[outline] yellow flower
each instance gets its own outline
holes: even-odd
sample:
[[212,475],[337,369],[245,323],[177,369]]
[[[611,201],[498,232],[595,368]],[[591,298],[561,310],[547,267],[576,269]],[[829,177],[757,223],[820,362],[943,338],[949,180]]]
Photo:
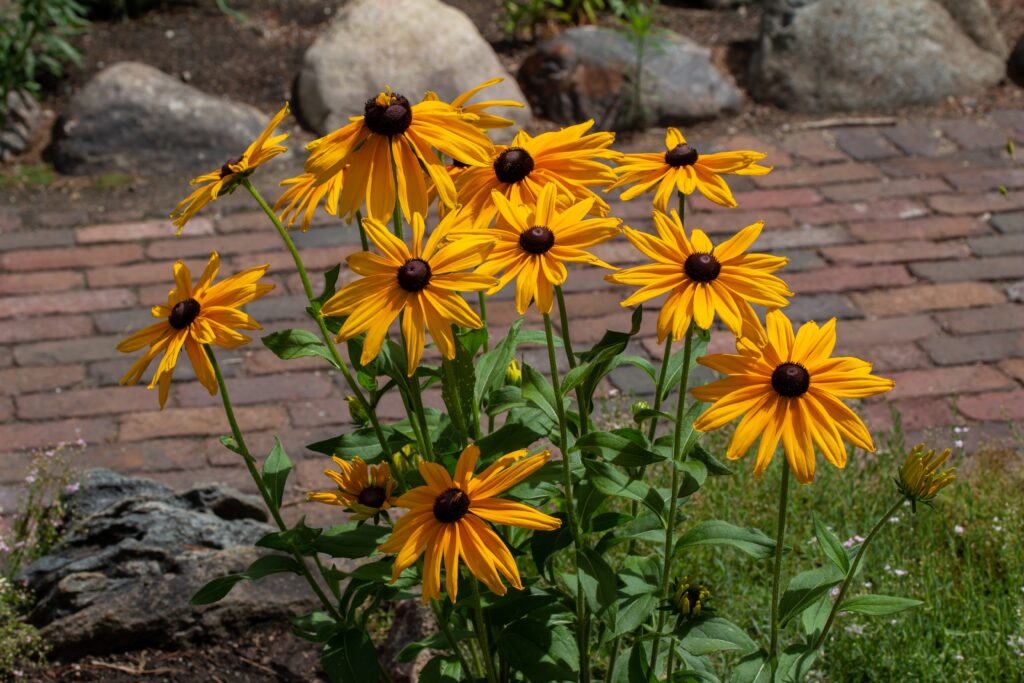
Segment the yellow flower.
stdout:
[[401,326],[407,349],[408,375],[414,375],[424,348],[426,328],[445,359],[454,359],[456,348],[451,323],[473,328],[482,328],[482,321],[458,293],[468,291],[484,291],[495,284],[494,278],[479,274],[460,272],[478,266],[493,246],[493,242],[463,241],[442,244],[442,240],[450,230],[467,220],[463,212],[452,212],[445,217],[424,244],[425,222],[420,214],[413,214],[413,233],[411,250],[381,223],[371,218],[364,219],[363,225],[369,238],[383,255],[360,251],[346,258],[349,268],[363,277],[348,284],[323,305],[322,314],[330,316],[348,316],[338,333],[338,341],[344,341],[366,332],[361,359],[362,364],[368,364],[378,355],[391,323],[404,311]]
[[317,185],[315,174],[307,173],[282,181],[280,185],[288,188],[272,207],[277,211],[284,205],[284,209],[279,215],[279,220],[290,229],[301,214],[302,219],[300,226],[302,232],[306,232],[310,226],[317,208],[326,197],[325,211],[337,217],[340,196],[343,184],[344,172],[340,172],[324,183]]
[[332,455],[332,459],[339,468],[340,472],[325,469],[324,474],[338,485],[336,491],[307,493],[307,500],[317,502],[345,507],[355,513],[351,518],[356,521],[367,519],[395,505],[394,490],[397,484],[391,477],[389,464],[385,463],[374,465],[368,465],[359,457],[355,457],[350,463]]
[[[467,105],[468,101],[483,89],[502,82],[504,78],[495,78],[484,82],[477,86],[457,96],[450,104],[458,112],[471,115],[467,120],[474,126],[483,130],[506,127],[514,125],[514,121],[485,112],[486,109],[494,107],[524,107],[523,103],[512,100],[490,100]],[[427,92],[423,100],[439,100],[438,96],[433,92]]]
[[170,217],[180,233],[189,220],[193,217],[208,203],[215,200],[224,193],[233,191],[240,181],[249,175],[259,166],[287,150],[281,143],[289,134],[283,134],[271,137],[274,131],[288,114],[290,110],[287,102],[272,119],[257,139],[249,145],[241,157],[228,160],[217,170],[195,178],[191,181],[191,185],[197,186],[188,197],[179,203]]
[[705,585],[698,582],[691,582],[689,577],[683,577],[678,583],[672,597],[671,602],[677,614],[677,619],[682,622],[691,617],[700,617],[702,610],[707,609],[707,603],[711,598],[710,589]]
[[539,469],[549,458],[548,450],[526,458],[527,450],[521,450],[502,456],[477,476],[473,475],[480,453],[476,445],[469,445],[459,456],[454,478],[439,464],[422,461],[418,467],[426,485],[415,488],[398,498],[396,505],[410,510],[398,520],[391,536],[379,548],[384,553],[397,553],[393,567],[393,582],[424,553],[422,600],[440,599],[440,574],[442,559],[445,568],[447,593],[452,603],[457,599],[459,563],[460,559],[466,564],[470,572],[498,596],[507,593],[501,575],[516,589],[523,589],[516,563],[505,544],[486,522],[539,530],[552,530],[560,527],[560,520],[540,512],[524,504],[502,499],[498,495],[524,480]]
[[514,204],[498,191],[493,191],[493,204],[499,213],[499,219],[493,228],[462,233],[455,241],[472,243],[484,240],[498,241],[478,272],[489,275],[502,275],[489,293],[493,294],[515,279],[516,283],[516,308],[523,315],[535,297],[540,312],[551,313],[553,297],[553,287],[564,283],[567,277],[566,262],[586,263],[611,269],[615,268],[583,249],[609,239],[619,233],[619,218],[585,218],[595,202],[593,197],[559,207],[560,199],[556,185],[550,182],[542,189],[536,202],[529,205]]
[[505,384],[511,386],[521,386],[522,382],[522,371],[516,359],[512,358],[507,366],[505,374]]
[[755,163],[768,155],[753,151],[724,152],[700,155],[697,150],[688,145],[680,132],[674,128],[668,128],[666,136],[667,151],[663,153],[623,154],[615,171],[620,176],[608,190],[636,183],[621,194],[621,200],[625,201],[656,188],[653,204],[660,212],[665,212],[674,189],[688,196],[696,189],[710,200],[725,207],[734,208],[737,204],[729,187],[722,178],[720,174],[761,175],[769,173],[773,168]]
[[605,277],[611,282],[642,287],[620,303],[625,308],[671,291],[659,314],[657,328],[658,339],[662,342],[670,331],[675,340],[684,338],[692,319],[701,329],[709,329],[716,313],[737,337],[743,335],[745,321],[749,323],[757,319],[750,302],[776,308],[786,306],[792,294],[783,280],[771,274],[785,265],[789,259],[766,254],[744,253],[760,234],[763,221],[749,226],[715,247],[703,231],[694,228],[688,240],[677,212],[672,211],[671,217],[659,212],[653,213],[657,236],[626,228],[625,235],[636,248],[655,262],[622,270]]
[[455,206],[457,198],[454,183],[434,149],[470,165],[488,165],[494,147],[487,135],[473,125],[474,114],[457,111],[452,105],[437,100],[426,99],[412,106],[404,96],[386,90],[365,103],[364,116],[352,117],[349,124],[309,144],[310,155],[304,170],[315,175],[317,185],[326,183],[344,170],[345,178],[341,192],[339,209],[342,216],[351,217],[365,202],[368,216],[384,222],[392,215],[396,199],[395,178],[403,213],[408,222],[414,214],[426,214],[428,206],[427,187],[423,167],[436,188],[442,203],[449,207]]
[[275,285],[257,283],[269,268],[266,264],[245,270],[218,283],[212,283],[220,266],[219,255],[213,252],[205,269],[193,288],[190,270],[179,260],[174,267],[175,288],[170,291],[166,304],[151,308],[152,317],[164,319],[131,335],[117,346],[118,351],[130,353],[149,345],[147,352],[136,361],[120,381],[121,385],[137,383],[154,358],[162,352],[163,356],[149,386],[150,390],[159,385],[159,402],[161,409],[166,403],[173,371],[181,350],[185,348],[198,379],[211,395],[216,395],[218,387],[212,366],[202,346],[210,344],[233,349],[252,340],[236,330],[262,330],[259,324],[238,308],[270,292]]
[[891,390],[895,382],[871,374],[871,364],[853,357],[831,357],[836,341],[835,318],[820,327],[814,322],[805,323],[795,336],[789,319],[779,310],[768,312],[765,345],[737,344],[739,355],[715,354],[699,358],[698,362],[728,377],[690,391],[698,400],[714,404],[694,422],[695,429],[704,432],[718,428],[744,414],[727,449],[727,459],[739,459],[760,436],[754,473],[759,476],[765,471],[781,438],[789,464],[800,483],[812,482],[815,470],[814,445],[835,467],[844,468],[847,456],[843,439],[870,452],[875,450],[871,436],[860,418],[842,402],[839,398],[861,398]]
[[899,468],[899,475],[897,485],[900,493],[911,502],[912,508],[916,513],[916,503],[921,502],[929,505],[939,491],[951,483],[955,478],[955,466],[938,472],[938,470],[950,457],[950,448],[937,455],[934,449],[925,450],[924,443],[913,447],[907,458],[905,464]]
[[510,146],[496,146],[496,153],[486,167],[476,165],[462,170],[455,179],[460,202],[476,217],[475,226],[488,225],[498,211],[491,195],[496,190],[514,205],[535,205],[544,186],[552,182],[562,193],[580,200],[594,199],[591,211],[601,216],[607,215],[610,209],[606,202],[592,192],[591,187],[606,185],[616,179],[613,170],[600,159],[617,159],[618,153],[606,148],[614,141],[614,133],[602,132],[584,135],[594,125],[592,120],[574,126],[532,137],[523,130],[518,133]]

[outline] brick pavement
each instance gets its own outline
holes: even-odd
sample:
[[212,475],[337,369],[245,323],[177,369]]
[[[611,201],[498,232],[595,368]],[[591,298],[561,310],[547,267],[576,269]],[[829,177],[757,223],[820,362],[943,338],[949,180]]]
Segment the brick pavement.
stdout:
[[[951,425],[971,425],[971,441],[1009,433],[1008,422],[1024,420],[1024,304],[1010,300],[1006,286],[1024,278],[1024,161],[1012,160],[1005,147],[1009,138],[1024,148],[1024,111],[1001,111],[980,119],[920,121],[893,126],[813,129],[755,137],[746,134],[716,141],[715,147],[767,150],[776,172],[760,178],[729,177],[741,209],[724,210],[699,197],[691,201],[687,225],[704,228],[718,238],[761,218],[767,227],[756,247],[787,255],[792,260],[784,274],[797,294],[789,313],[800,320],[839,317],[839,350],[870,359],[879,371],[898,380],[887,400],[868,402],[861,411],[875,431],[889,427],[889,404],[902,411],[905,428],[916,435],[930,430],[942,446],[951,440]],[[0,506],[9,509],[22,476],[25,450],[81,437],[89,444],[79,465],[102,465],[155,477],[173,485],[216,479],[248,487],[244,468],[215,438],[228,430],[217,401],[199,386],[185,361],[179,364],[169,403],[161,414],[152,391],[115,385],[133,359],[113,349],[120,336],[149,322],[147,308],[166,297],[172,260],[182,257],[196,273],[213,247],[222,252],[225,272],[269,261],[277,290],[248,309],[269,331],[311,324],[302,318],[303,298],[291,261],[262,215],[250,211],[241,196],[218,202],[176,239],[168,221],[132,211],[91,216],[89,210],[20,206],[0,207]],[[323,460],[302,446],[340,431],[348,418],[341,379],[312,359],[282,362],[257,342],[234,353],[220,353],[241,421],[255,450],[265,452],[278,434],[297,464],[294,493],[319,483]],[[607,329],[626,326],[630,314],[616,306],[627,290],[610,288],[595,269],[573,271],[566,287],[577,346],[594,341]],[[354,230],[324,223],[296,239],[311,270],[325,270],[358,248]],[[641,373],[622,369],[605,389],[642,394],[652,391]],[[633,227],[650,227],[649,205],[644,197],[613,209]],[[624,266],[639,257],[622,239],[595,248],[602,258]],[[516,317],[506,291],[490,305],[491,318],[500,328]],[[633,352],[651,357],[660,353],[653,335],[653,311]],[[719,333],[712,348],[728,351],[732,338]],[[385,400],[384,415],[398,417],[401,405]],[[526,351],[527,360],[544,366],[538,351]],[[149,215],[166,215],[165,207],[153,207]]]

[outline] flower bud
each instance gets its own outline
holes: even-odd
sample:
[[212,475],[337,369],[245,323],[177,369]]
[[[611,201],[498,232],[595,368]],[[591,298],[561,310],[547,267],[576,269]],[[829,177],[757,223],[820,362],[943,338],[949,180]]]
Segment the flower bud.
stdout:
[[417,470],[422,461],[422,457],[416,450],[414,444],[408,444],[392,455],[392,460],[397,470],[403,474]]
[[631,409],[634,420],[638,425],[643,421],[640,417],[640,412],[652,409],[647,400],[638,400],[632,404]]
[[899,475],[896,481],[900,494],[911,502],[912,510],[916,513],[916,503],[921,502],[929,505],[941,489],[950,484],[955,478],[955,466],[939,471],[940,467],[946,462],[950,455],[950,449],[946,449],[937,456],[934,449],[925,450],[924,444],[920,444],[911,449],[903,466],[899,467]]
[[521,386],[522,382],[522,372],[516,359],[514,357],[510,362],[506,369],[505,380],[506,385],[517,386]]
[[365,427],[369,422],[369,417],[363,406],[355,397],[350,395],[345,397],[345,401],[347,402],[350,415],[353,423],[361,427]]
[[695,581],[691,582],[689,577],[683,577],[678,583],[671,599],[672,607],[676,613],[679,621],[683,621],[689,618],[701,616],[702,611],[708,611],[707,603],[711,597],[710,589],[705,585]]

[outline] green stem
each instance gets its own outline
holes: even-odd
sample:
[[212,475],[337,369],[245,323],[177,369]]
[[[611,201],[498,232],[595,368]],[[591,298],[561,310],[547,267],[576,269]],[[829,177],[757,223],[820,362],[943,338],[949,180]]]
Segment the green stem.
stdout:
[[[560,320],[561,336],[569,365],[570,369],[575,368],[577,364],[570,337],[568,318],[563,291],[560,286],[554,286],[554,288],[558,303]],[[580,431],[581,436],[587,434],[589,430],[589,417],[590,411],[589,402],[585,400],[583,386],[577,386],[576,390],[577,404],[579,413]]]
[[366,252],[370,251],[369,241],[362,223],[363,220],[361,211],[357,210],[355,213],[356,220],[359,233],[362,250]]
[[682,191],[677,190],[678,204],[678,212],[681,224],[685,227],[685,217],[686,199],[686,195],[682,193]]
[[488,316],[485,292],[481,291],[478,294],[478,299],[480,311],[480,317],[483,324],[482,328],[484,332],[483,352],[489,351],[489,332],[487,322]]
[[[205,352],[211,363],[221,396],[223,407],[239,452],[258,490],[278,529],[283,532],[287,529],[276,504],[270,494],[257,468],[256,463],[247,446],[235,416],[225,381],[213,350],[209,345],[204,345]],[[295,551],[291,553],[306,580],[326,610],[340,623],[345,622],[334,605],[330,601],[310,572],[303,556]],[[324,575],[325,582],[330,583]]]
[[824,644],[836,616],[839,611],[851,583],[857,572],[860,563],[869,545],[874,538],[885,525],[887,521],[898,509],[904,503],[905,499],[901,497],[881,516],[861,545],[842,584],[838,595],[833,604],[827,620],[814,645],[814,650],[820,650]]
[[[673,341],[671,332],[669,332],[665,341],[663,357],[656,386],[653,409],[655,411],[660,411],[663,399],[664,391],[664,383],[671,354],[671,346]],[[655,437],[657,427],[658,417],[654,416],[648,429],[648,440],[653,441]]]
[[395,203],[393,211],[393,230],[395,234],[400,240],[404,240],[403,221],[401,207],[401,201],[398,192],[397,165],[394,159],[389,145],[389,155],[391,159],[393,187],[395,192]]
[[[470,425],[467,424],[465,415],[462,409],[461,393],[459,389],[458,383],[452,363],[446,359],[442,359],[442,367],[445,374],[445,378],[452,393],[453,411],[457,427],[459,428],[460,444],[463,449],[467,445],[470,434]],[[457,339],[455,343],[460,343]]]
[[291,237],[274,212],[248,178],[243,178],[243,185],[272,222],[293,258],[306,296],[314,313],[313,317],[317,324],[326,345],[336,365],[341,372],[354,396],[369,418],[384,456],[390,461],[391,468],[404,488],[403,474],[393,461],[390,449],[375,410],[369,403],[338,350],[333,336],[328,329],[319,308],[302,259]]
[[469,664],[461,647],[456,639],[448,621],[444,616],[441,608],[437,601],[431,600],[431,607],[438,625],[452,649],[458,658],[462,667],[464,676],[468,676],[472,669]]
[[773,570],[772,589],[770,643],[769,656],[773,677],[777,666],[778,650],[779,610],[779,594],[781,586],[782,560],[790,475],[790,468],[787,463],[783,462],[783,470],[780,488],[776,543]]
[[552,325],[550,315],[546,313],[543,315],[556,414],[558,419],[560,436],[559,445],[561,456],[567,520],[573,537],[576,559],[577,575],[576,598],[577,612],[576,635],[580,655],[581,681],[589,681],[589,632],[586,605],[582,588],[582,581],[579,570],[582,551],[582,537],[575,508],[568,440],[568,430],[558,372]]
[[486,623],[483,613],[478,582],[474,577],[470,581],[473,593],[473,605],[475,620],[475,629],[483,658],[485,674],[490,683],[497,683],[497,674],[493,658],[490,649]]
[[[682,453],[682,425],[684,417],[685,398],[688,387],[689,372],[692,351],[693,323],[687,330],[684,342],[684,355],[677,399],[675,428],[673,432],[673,453],[669,509],[665,535],[663,564],[660,591],[663,600],[668,600],[670,592],[670,580],[678,499],[679,477],[678,463],[686,458],[687,453]],[[667,612],[663,610],[658,615],[657,626],[650,659],[649,668],[652,674],[656,671],[662,631],[664,627]]]

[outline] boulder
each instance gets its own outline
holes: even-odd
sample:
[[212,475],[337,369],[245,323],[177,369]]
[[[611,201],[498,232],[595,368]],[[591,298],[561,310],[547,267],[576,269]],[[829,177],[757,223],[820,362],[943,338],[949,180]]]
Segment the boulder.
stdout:
[[0,122],[0,162],[5,162],[29,148],[36,133],[45,121],[47,114],[32,95],[23,91],[13,90],[7,93],[5,109],[6,115]]
[[270,118],[253,107],[203,92],[145,64],[121,61],[110,66],[94,76],[73,98],[56,123],[54,133],[54,161],[59,171],[70,174],[85,174],[118,170],[142,175],[178,171],[198,173],[219,167],[226,159],[239,156],[260,133]]
[[91,470],[83,477],[80,489],[69,497],[65,522],[67,533],[51,553],[28,565],[20,576],[39,598],[31,618],[62,660],[143,647],[181,646],[201,640],[227,639],[263,623],[286,623],[288,617],[306,613],[316,605],[303,580],[290,574],[276,574],[253,583],[241,581],[220,603],[196,608],[187,601],[198,589],[213,578],[243,571],[259,556],[268,553],[251,545],[270,530],[257,499],[224,486],[206,486],[178,495],[166,487],[148,480],[126,477],[107,470]]
[[[343,6],[328,28],[305,53],[297,87],[298,107],[305,124],[321,135],[347,123],[350,116],[363,114],[366,101],[388,86],[416,103],[427,90],[434,90],[442,99],[449,100],[486,80],[504,76],[504,81],[485,90],[478,98],[525,101],[524,95],[469,18],[461,11],[439,0],[353,0]],[[529,108],[497,108],[494,112],[524,126],[531,118]]]
[[985,0],[765,0],[761,37],[752,60],[751,91],[755,98],[790,110],[811,112],[835,110],[881,109],[940,101],[950,96],[973,92],[998,83],[1005,74],[1005,50]]
[[667,30],[653,32],[645,45],[639,110],[634,110],[633,99],[636,68],[636,47],[623,31],[603,27],[586,26],[571,28],[538,46],[522,63],[518,76],[536,112],[559,123],[569,124],[593,118],[600,129],[622,130],[653,125],[674,125],[713,118],[723,113],[738,111],[742,98],[736,87],[712,64],[709,51],[687,38]]

